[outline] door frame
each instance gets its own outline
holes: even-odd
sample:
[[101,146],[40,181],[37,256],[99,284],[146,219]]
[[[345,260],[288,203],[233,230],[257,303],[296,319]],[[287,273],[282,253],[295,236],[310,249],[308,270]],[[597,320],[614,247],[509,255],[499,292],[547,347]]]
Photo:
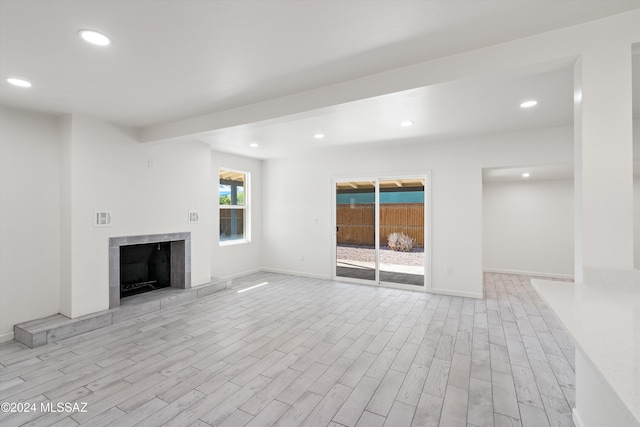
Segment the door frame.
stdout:
[[[431,214],[431,170],[412,173],[405,172],[394,174],[348,175],[340,175],[332,176],[330,180],[331,190],[331,246],[330,250],[331,258],[331,269],[330,276],[332,280],[383,287],[424,292],[429,292],[432,287],[431,281],[432,249]],[[403,179],[412,179],[419,178],[424,180],[424,282],[423,286],[408,285],[389,282],[380,282],[379,277],[379,211],[379,182],[384,180]],[[336,272],[337,234],[336,230],[337,226],[336,210],[337,206],[337,198],[336,183],[349,181],[372,181],[376,183],[375,194],[375,245],[376,251],[375,280],[370,280],[337,276]]]

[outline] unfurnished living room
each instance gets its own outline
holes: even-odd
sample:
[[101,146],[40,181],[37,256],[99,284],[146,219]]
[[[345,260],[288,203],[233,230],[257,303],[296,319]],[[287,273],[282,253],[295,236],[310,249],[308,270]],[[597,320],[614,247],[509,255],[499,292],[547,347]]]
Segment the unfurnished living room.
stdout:
[[636,0],[162,0],[0,0],[0,426],[403,426],[640,427],[640,2]]

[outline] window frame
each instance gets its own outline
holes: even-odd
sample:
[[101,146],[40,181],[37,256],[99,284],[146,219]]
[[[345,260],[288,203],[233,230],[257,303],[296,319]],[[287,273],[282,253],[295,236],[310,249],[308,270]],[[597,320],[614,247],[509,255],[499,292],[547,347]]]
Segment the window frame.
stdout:
[[[247,171],[224,167],[219,167],[217,176],[218,188],[218,196],[217,200],[219,217],[218,220],[218,229],[219,231],[222,219],[221,215],[222,210],[238,209],[243,211],[243,238],[224,240],[220,239],[220,232],[218,231],[219,246],[229,246],[247,243],[251,242],[251,216],[250,201],[251,193],[250,189],[251,183],[251,174]],[[227,205],[220,203],[220,194],[221,176],[223,172],[230,172],[244,175],[244,204]]]

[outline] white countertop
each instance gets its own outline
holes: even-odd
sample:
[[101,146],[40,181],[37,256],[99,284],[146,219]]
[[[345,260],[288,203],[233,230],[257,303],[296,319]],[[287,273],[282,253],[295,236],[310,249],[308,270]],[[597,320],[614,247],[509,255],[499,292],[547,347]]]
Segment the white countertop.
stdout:
[[636,419],[640,422],[640,290],[636,287],[578,284],[545,280],[532,280],[533,286],[563,324],[587,358],[593,363]]

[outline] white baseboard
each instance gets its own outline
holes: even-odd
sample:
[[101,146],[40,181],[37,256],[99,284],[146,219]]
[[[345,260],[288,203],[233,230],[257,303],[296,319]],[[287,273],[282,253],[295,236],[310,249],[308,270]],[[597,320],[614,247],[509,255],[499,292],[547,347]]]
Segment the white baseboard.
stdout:
[[532,276],[552,278],[574,279],[574,275],[561,274],[557,273],[532,272],[528,271],[512,270],[498,269],[494,269],[488,268],[490,269],[483,269],[483,272],[487,273],[510,274]]
[[[262,268],[261,271],[282,274],[328,280],[332,280],[331,275],[325,275],[280,269],[266,268]],[[462,292],[443,289],[426,289],[426,292],[430,293],[453,296],[473,298],[476,299],[482,299],[483,297],[482,293]],[[354,279],[351,283],[372,286],[377,286],[377,285],[364,281],[361,283]],[[417,291],[425,292],[424,288],[416,289],[409,287],[398,287],[399,289]]]
[[218,284],[227,282],[226,283],[228,289],[233,285],[232,281],[237,278],[247,275],[261,272],[262,269],[257,268],[226,276],[220,277],[211,277],[209,282],[200,285],[194,286],[191,287],[196,288],[199,286],[203,286],[213,284]]
[[263,268],[259,271],[281,274],[291,275],[305,277],[314,278],[318,279],[331,280],[330,275],[325,275],[310,273],[280,269],[267,268]]
[[305,277],[330,280],[332,278],[327,275],[321,275],[303,272],[286,270],[282,269],[266,268],[258,268],[222,277],[211,277],[211,283],[219,283],[231,281],[238,278],[251,274],[260,273],[262,272],[289,275]]
[[235,274],[223,277],[218,280],[222,281],[227,281],[231,280],[247,275],[261,272],[263,270],[259,268],[255,268],[257,269],[254,269]]
[[467,292],[453,291],[446,289],[442,289],[432,288],[427,290],[428,293],[431,293],[443,295],[463,297],[478,299],[482,299],[483,297],[482,293]]
[[0,334],[0,343],[14,340],[14,332],[8,332],[10,333]]

